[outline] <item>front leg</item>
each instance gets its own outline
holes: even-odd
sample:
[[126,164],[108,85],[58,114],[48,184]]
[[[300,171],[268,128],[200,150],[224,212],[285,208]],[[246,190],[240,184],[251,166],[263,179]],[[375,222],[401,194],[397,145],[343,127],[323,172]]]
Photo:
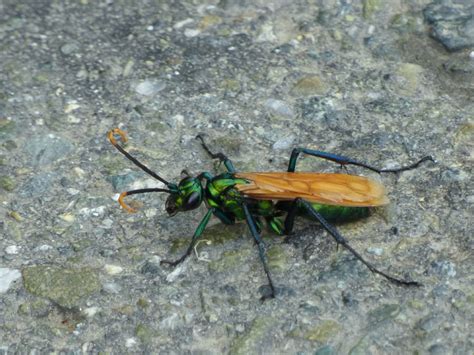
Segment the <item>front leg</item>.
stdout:
[[212,153],[208,147],[205,143],[203,138],[202,136],[198,134],[195,138],[201,140],[201,144],[205,150],[212,159],[219,159],[225,166],[229,173],[235,173],[236,171],[232,163],[224,153],[220,152],[216,153]]
[[206,227],[214,211],[214,209],[209,209],[208,211],[196,229],[187,250],[186,251],[179,259],[173,261],[167,260],[163,260],[159,263],[162,264],[166,264],[170,265],[174,267],[181,263],[191,254],[196,241],[202,234]]

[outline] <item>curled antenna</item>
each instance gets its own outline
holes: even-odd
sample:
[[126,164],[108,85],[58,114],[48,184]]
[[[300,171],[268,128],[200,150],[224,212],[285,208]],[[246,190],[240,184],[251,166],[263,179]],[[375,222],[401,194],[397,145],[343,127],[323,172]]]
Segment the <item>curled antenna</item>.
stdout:
[[128,159],[141,169],[156,179],[160,181],[169,187],[171,184],[163,178],[161,177],[139,161],[126,151],[125,151],[123,147],[119,145],[114,135],[118,135],[123,142],[127,142],[127,138],[125,132],[118,128],[114,128],[108,132],[107,136],[112,145],[121,153]]

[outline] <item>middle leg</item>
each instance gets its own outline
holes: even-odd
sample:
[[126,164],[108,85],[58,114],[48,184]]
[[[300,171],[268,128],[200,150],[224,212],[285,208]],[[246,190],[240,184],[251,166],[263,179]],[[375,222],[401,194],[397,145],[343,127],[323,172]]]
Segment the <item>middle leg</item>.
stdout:
[[201,144],[204,149],[209,155],[212,159],[218,159],[222,162],[223,162],[228,171],[228,172],[232,173],[236,172],[234,167],[231,161],[224,153],[220,152],[216,153],[212,153],[204,141],[203,137],[199,134],[195,137],[201,141]]
[[260,259],[263,265],[265,273],[267,277],[271,291],[270,295],[266,295],[262,296],[261,300],[264,301],[269,298],[275,298],[275,289],[268,268],[265,252],[265,247],[260,235],[258,228],[248,208],[247,204],[244,201],[242,205],[244,211],[246,220],[252,235],[258,248],[259,254]]

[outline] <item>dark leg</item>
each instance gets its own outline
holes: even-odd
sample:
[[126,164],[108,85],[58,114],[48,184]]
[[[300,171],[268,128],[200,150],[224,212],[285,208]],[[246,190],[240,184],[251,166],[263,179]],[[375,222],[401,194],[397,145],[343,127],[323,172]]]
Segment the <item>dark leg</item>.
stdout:
[[222,162],[223,162],[228,172],[233,173],[235,172],[235,169],[232,163],[225,154],[221,152],[217,153],[212,153],[208,147],[205,143],[203,138],[200,134],[195,137],[200,140],[202,146],[208,154],[212,159],[218,159]]
[[252,235],[258,247],[259,252],[259,256],[263,265],[269,284],[272,293],[268,296],[264,296],[260,299],[263,301],[269,298],[275,298],[275,290],[268,268],[266,260],[265,249],[264,244],[258,231],[254,220],[248,209],[247,203],[243,203],[243,207],[246,219],[248,225]]
[[196,240],[201,236],[213,213],[213,209],[209,209],[208,211],[198,226],[186,251],[180,258],[174,261],[167,260],[163,260],[159,263],[162,264],[167,264],[173,266],[173,267],[179,264],[185,260],[191,253],[195,244]]
[[306,209],[309,214],[321,223],[321,224],[335,240],[339,244],[351,252],[355,257],[369,268],[372,272],[383,276],[390,281],[398,285],[411,286],[421,286],[421,284],[415,281],[409,281],[398,279],[387,274],[377,269],[371,264],[367,261],[356,251],[350,246],[345,238],[331,225],[324,219],[322,215],[315,210],[310,203],[302,199],[296,199],[295,203]]
[[434,162],[434,159],[430,156],[426,156],[421,159],[415,163],[410,165],[394,169],[380,169],[347,157],[325,152],[310,149],[302,148],[295,148],[292,152],[290,159],[288,168],[288,172],[294,172],[296,168],[296,164],[299,154],[303,153],[317,157],[335,162],[343,166],[348,165],[353,165],[363,167],[370,170],[380,173],[390,172],[394,173],[413,169],[419,166],[422,162],[430,160]]
[[[294,224],[294,221],[296,217],[299,208],[298,203],[298,199],[296,199],[291,202],[291,205],[284,222],[284,235],[288,235],[292,232]],[[285,238],[286,242],[287,241],[286,239],[288,238]]]
[[233,225],[235,222],[235,218],[232,214],[228,213],[216,208],[213,213],[223,224],[229,225]]

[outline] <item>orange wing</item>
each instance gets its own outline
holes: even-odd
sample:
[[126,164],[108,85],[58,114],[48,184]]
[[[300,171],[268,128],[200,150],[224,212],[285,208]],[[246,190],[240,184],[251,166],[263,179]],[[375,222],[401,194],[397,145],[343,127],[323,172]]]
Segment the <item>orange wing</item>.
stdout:
[[255,199],[278,200],[292,200],[299,197],[312,202],[330,205],[361,207],[368,207],[386,205],[389,201],[384,188],[380,183],[362,176],[343,174],[300,172],[262,172],[260,173],[236,173],[235,177],[244,179],[250,182],[247,184],[239,184],[235,186],[241,193],[248,197]]

